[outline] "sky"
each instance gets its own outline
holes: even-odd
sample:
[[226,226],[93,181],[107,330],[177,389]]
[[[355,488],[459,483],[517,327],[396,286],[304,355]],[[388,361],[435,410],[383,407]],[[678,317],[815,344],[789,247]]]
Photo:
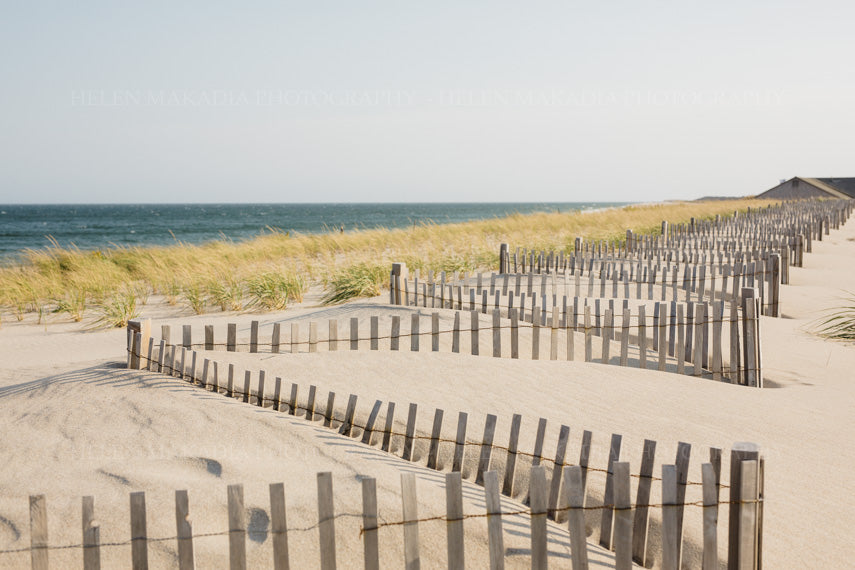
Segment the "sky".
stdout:
[[30,0],[4,4],[0,31],[0,203],[566,201],[643,201],[757,194],[792,176],[855,177],[855,33],[855,3],[818,1],[614,2],[268,2],[44,2]]

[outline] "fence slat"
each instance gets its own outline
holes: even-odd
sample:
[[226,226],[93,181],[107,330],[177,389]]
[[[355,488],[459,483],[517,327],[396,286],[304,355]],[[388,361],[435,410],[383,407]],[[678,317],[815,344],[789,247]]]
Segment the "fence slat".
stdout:
[[380,400],[376,400],[368,419],[364,430],[361,442],[364,444],[370,445],[371,438],[378,415],[382,406],[382,402]]
[[192,525],[189,518],[189,500],[187,490],[175,490],[175,511],[178,549],[178,562],[180,570],[194,570],[195,566],[194,557],[192,531]]
[[82,499],[82,522],[83,564],[84,570],[100,570],[100,528],[96,523],[94,512],[94,497],[85,495]]
[[453,461],[452,471],[457,472],[461,471],[463,465],[465,449],[465,442],[467,427],[468,414],[465,412],[459,412],[458,417],[458,425],[456,435],[455,447]]
[[409,408],[404,445],[403,449],[402,458],[408,461],[412,460],[412,454],[415,431],[415,427],[417,414],[417,404],[413,403],[410,403]]
[[228,505],[229,539],[229,550],[230,570],[246,570],[246,529],[243,488],[242,484],[234,484],[227,487]]
[[475,483],[478,485],[483,485],[483,475],[485,471],[489,470],[492,448],[495,432],[497,417],[489,413],[486,417],[484,433],[477,470]]
[[446,509],[448,565],[449,570],[461,570],[465,569],[464,558],[464,530],[462,484],[461,472],[451,472],[446,474]]
[[531,515],[530,522],[531,544],[531,570],[545,570],[548,564],[547,555],[547,512],[548,494],[545,466],[532,466],[530,480],[530,505]]
[[363,529],[363,536],[364,564],[365,570],[379,570],[379,555],[377,518],[378,514],[377,507],[376,479],[369,477],[363,477],[362,482],[363,516],[362,515]]
[[355,412],[357,401],[357,396],[352,394],[349,397],[344,419],[344,421],[339,430],[339,433],[347,437],[351,437]]
[[270,510],[271,528],[273,552],[274,570],[289,570],[290,566],[288,547],[286,506],[284,487],[284,483],[274,483],[269,485]]
[[321,472],[317,474],[319,530],[320,558],[320,565],[322,570],[335,570],[336,564],[335,519],[332,476],[331,472]]
[[441,436],[441,432],[443,416],[444,413],[442,409],[436,409],[432,429],[427,464],[428,469],[436,469],[439,440]]
[[758,511],[758,460],[741,460],[740,467],[740,488],[739,521],[740,526],[739,533],[739,547],[738,570],[754,570],[758,567],[757,563],[758,555],[757,550],[758,540],[757,533]]
[[478,312],[473,310],[474,311],[470,311],[470,351],[471,355],[479,355],[479,317]]
[[488,531],[490,566],[490,570],[504,570],[504,552],[501,507],[498,484],[498,475],[496,471],[489,471],[484,474],[484,484]]
[[[677,468],[677,502],[679,505],[677,508],[677,523],[679,536],[682,536],[684,512],[683,504],[685,501],[691,450],[691,445],[683,442],[679,442],[675,464]],[[681,559],[682,551],[682,544],[678,544],[677,560],[679,565]]]
[[251,321],[250,340],[250,353],[258,353],[258,341],[259,321],[253,320]]
[[236,323],[227,323],[227,342],[226,347],[228,352],[236,352],[237,336],[237,327]]
[[585,493],[582,468],[578,466],[570,466],[564,469],[565,486],[568,497],[567,501],[568,507],[568,525],[571,542],[571,561],[573,570],[588,570],[586,534],[584,512]]
[[390,339],[390,350],[395,351],[399,350],[400,322],[400,316],[396,315],[392,317]]
[[132,566],[133,570],[147,570],[148,566],[148,555],[147,540],[146,519],[145,492],[132,492],[130,496],[131,533],[132,549]]
[[710,463],[703,463],[702,468],[703,498],[703,559],[702,566],[703,570],[718,570],[718,554],[717,533],[718,511],[718,496],[716,476],[714,466]]
[[493,347],[492,356],[499,358],[501,357],[501,318],[499,309],[493,309],[492,332],[492,341]]
[[327,404],[324,410],[324,418],[323,425],[326,427],[331,427],[334,416],[334,410],[335,392],[330,391],[328,395],[328,399]]
[[381,448],[384,451],[390,451],[392,428],[393,430],[393,425],[395,406],[395,402],[389,402],[387,405],[387,410]]
[[514,414],[512,420],[507,455],[502,493],[509,497],[513,495],[513,489],[517,451],[521,421],[521,414]]
[[565,458],[567,445],[569,438],[570,428],[565,425],[561,425],[560,427],[555,459],[553,466],[548,505],[548,513],[550,517],[556,518],[556,508],[558,503],[560,487],[562,476],[562,471]]
[[645,438],[637,491],[636,506],[633,529],[633,560],[643,566],[647,566],[647,540],[649,511],[647,506],[650,499],[655,456],[656,442]]
[[[611,438],[610,451],[604,496],[604,504],[609,505],[614,503],[614,464],[619,461],[622,436],[618,434],[612,434]],[[602,510],[601,527],[601,532],[599,542],[600,545],[607,549],[611,549],[612,545],[611,535],[612,536],[613,511],[610,507]]]
[[334,319],[330,319],[328,322],[328,351],[337,351],[338,345],[338,321]]
[[419,570],[420,566],[419,547],[418,516],[418,507],[416,489],[416,479],[414,473],[401,473],[402,497],[403,527],[404,543],[405,565],[406,570]]
[[359,338],[358,334],[359,324],[359,319],[356,317],[352,317],[350,320],[350,331],[349,338],[350,350],[354,351],[358,350],[359,346]]
[[662,517],[663,521],[662,536],[662,570],[679,570],[679,548],[682,538],[679,532],[677,499],[677,469],[675,465],[662,465]]
[[[615,565],[616,570],[627,570],[632,568],[632,515],[630,493],[630,466],[628,462],[617,462],[614,466],[615,489],[614,494],[615,513],[614,530]],[[660,333],[659,341],[661,347],[666,345],[663,337]]]
[[46,500],[45,495],[34,495],[29,497],[30,537],[30,542],[31,566],[33,570],[48,570],[49,566],[48,545],[48,530]]
[[305,419],[309,421],[313,421],[315,412],[314,410],[315,406],[315,401],[316,397],[317,387],[313,385],[310,385],[305,414]]
[[419,350],[419,344],[420,334],[419,332],[420,316],[417,312],[411,315],[411,351],[418,352]]

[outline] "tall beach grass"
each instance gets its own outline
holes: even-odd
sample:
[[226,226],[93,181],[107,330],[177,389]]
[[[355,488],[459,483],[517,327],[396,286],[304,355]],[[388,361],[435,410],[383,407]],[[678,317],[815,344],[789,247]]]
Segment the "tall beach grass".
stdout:
[[44,249],[26,251],[21,264],[0,268],[0,310],[20,320],[48,309],[67,313],[72,321],[82,319],[87,307],[98,308],[102,314],[118,301],[127,308],[130,294],[138,306],[150,295],[162,296],[168,303],[186,306],[195,313],[217,310],[275,310],[300,301],[310,285],[324,287],[324,302],[340,302],[356,296],[374,296],[386,283],[385,277],[393,261],[403,261],[411,268],[453,271],[498,268],[498,245],[505,243],[530,249],[572,250],[575,239],[623,241],[626,229],[642,233],[657,233],[662,219],[676,224],[693,218],[704,219],[776,203],[746,199],[702,202],[680,202],[629,206],[590,213],[538,213],[443,225],[424,223],[408,229],[372,229],[343,233],[296,235],[273,231],[250,240],[239,242],[220,240],[199,245],[179,244],[163,247],[120,247],[90,251],[60,247],[55,243]]

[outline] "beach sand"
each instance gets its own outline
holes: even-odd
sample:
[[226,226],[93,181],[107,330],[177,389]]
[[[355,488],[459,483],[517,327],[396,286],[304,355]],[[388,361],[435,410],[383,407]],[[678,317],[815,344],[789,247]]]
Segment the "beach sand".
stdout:
[[[782,319],[760,318],[765,389],[755,389],[686,376],[581,362],[515,360],[447,353],[370,351],[278,355],[216,352],[220,367],[232,362],[240,370],[266,370],[268,393],[276,376],[305,388],[316,384],[321,408],[334,390],[338,409],[343,408],[349,394],[358,395],[357,422],[364,422],[374,400],[397,402],[396,431],[403,431],[408,404],[419,404],[418,433],[430,432],[435,407],[445,410],[443,437],[454,438],[458,411],[469,413],[469,439],[480,439],[487,413],[497,415],[496,445],[505,446],[512,414],[523,415],[520,449],[532,451],[538,417],[548,421],[545,455],[554,454],[559,425],[570,427],[569,461],[578,458],[582,430],[593,431],[592,466],[605,468],[611,433],[623,435],[622,456],[637,474],[644,438],[658,441],[655,475],[673,461],[679,441],[693,444],[689,480],[698,481],[710,447],[722,447],[727,458],[734,441],[757,442],[766,460],[763,560],[768,568],[851,568],[847,547],[855,518],[846,499],[855,457],[847,438],[855,431],[855,345],[821,339],[810,332],[823,312],[841,305],[840,298],[855,278],[855,221],[851,221],[814,245],[802,268],[790,268],[790,284],[781,288]],[[268,483],[285,482],[292,567],[319,567],[316,472],[332,471],[335,501],[339,567],[361,567],[361,478],[377,479],[381,521],[401,521],[400,473],[416,473],[420,518],[445,514],[444,473],[424,468],[427,443],[417,441],[414,463],[401,460],[398,437],[390,454],[364,444],[304,419],[242,403],[160,374],[125,369],[125,330],[81,331],[80,324],[55,322],[48,326],[4,321],[0,333],[0,550],[29,546],[28,495],[46,494],[51,545],[80,543],[80,496],[93,495],[103,543],[129,540],[128,492],[145,490],[150,537],[175,536],[174,490],[188,489],[194,535],[227,531],[226,485],[242,482],[251,530],[247,549],[250,567],[271,565]],[[162,323],[204,325],[237,322],[245,332],[253,319],[269,323],[339,318],[343,330],[349,317],[358,316],[366,328],[368,315],[404,315],[413,309],[383,307],[381,298],[330,308],[305,305],[276,314],[219,314],[193,316],[153,301],[142,310],[157,334]],[[530,567],[527,518],[519,516],[504,520],[508,567]],[[423,567],[445,566],[446,523],[435,521],[419,525]],[[228,537],[221,535],[195,539],[198,568],[228,567]],[[487,558],[486,521],[478,518],[465,521],[467,566],[484,568]],[[399,568],[403,563],[402,527],[390,526],[380,529],[381,565]],[[464,511],[484,513],[483,488],[473,485],[477,448],[466,448]],[[699,567],[700,509],[686,508],[684,566]],[[565,526],[550,523],[550,564],[568,568],[570,548]],[[150,543],[152,567],[174,566],[175,540]],[[104,568],[130,567],[130,545],[101,548]],[[597,546],[599,510],[588,514],[590,559],[606,563],[613,555]],[[80,549],[50,551],[54,567],[81,566]],[[30,553],[0,554],[0,568],[28,567]],[[603,474],[591,473],[588,499],[602,501]],[[452,444],[440,446],[440,471],[450,471]],[[523,508],[518,496],[502,499],[505,511]],[[719,526],[720,544],[725,542],[727,512],[722,507]],[[526,489],[525,469],[519,465],[516,488]],[[689,487],[688,501],[700,499],[700,487]],[[494,465],[503,466],[504,452],[493,453]],[[653,543],[659,513],[653,510]],[[727,462],[721,478],[728,483]],[[181,332],[173,326],[173,341]]]

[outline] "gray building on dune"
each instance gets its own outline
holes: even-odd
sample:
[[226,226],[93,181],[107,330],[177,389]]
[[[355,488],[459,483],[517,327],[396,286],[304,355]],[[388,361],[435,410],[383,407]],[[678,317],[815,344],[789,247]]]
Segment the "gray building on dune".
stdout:
[[841,198],[846,199],[855,198],[855,178],[818,178],[794,177],[758,195],[757,198],[785,199],[789,200],[815,198]]

